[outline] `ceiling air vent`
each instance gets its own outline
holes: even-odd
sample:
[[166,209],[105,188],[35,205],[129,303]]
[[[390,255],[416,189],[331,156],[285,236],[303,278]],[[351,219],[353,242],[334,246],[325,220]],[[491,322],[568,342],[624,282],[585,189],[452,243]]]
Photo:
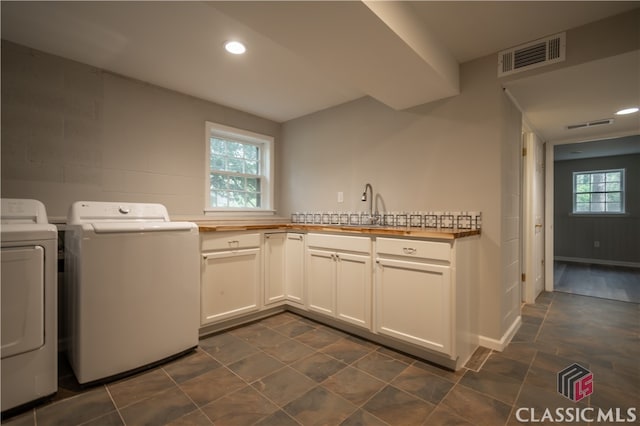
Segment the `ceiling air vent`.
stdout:
[[570,125],[566,126],[568,130],[572,130],[581,128],[585,128],[600,125],[612,124],[615,120],[612,118],[607,118],[609,119],[604,119],[591,121],[589,122]]
[[498,76],[500,77],[511,74],[547,65],[565,60],[565,33],[560,33],[499,52],[498,57]]

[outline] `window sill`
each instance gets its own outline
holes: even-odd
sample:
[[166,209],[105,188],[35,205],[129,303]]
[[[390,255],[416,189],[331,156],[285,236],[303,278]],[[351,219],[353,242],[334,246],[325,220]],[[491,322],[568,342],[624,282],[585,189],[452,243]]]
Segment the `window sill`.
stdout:
[[624,217],[626,217],[630,216],[630,212],[618,213],[610,213],[612,212],[606,213],[596,213],[590,212],[588,213],[569,213],[568,216],[571,217],[600,218],[605,217],[609,218]]

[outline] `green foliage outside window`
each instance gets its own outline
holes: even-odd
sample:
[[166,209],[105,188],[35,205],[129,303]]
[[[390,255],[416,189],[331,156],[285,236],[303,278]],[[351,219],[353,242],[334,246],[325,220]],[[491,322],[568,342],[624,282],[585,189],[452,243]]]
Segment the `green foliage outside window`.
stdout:
[[573,213],[624,213],[624,169],[617,170],[609,170],[585,172],[574,172],[573,177],[574,192],[573,209]]
[[215,137],[210,137],[210,199],[211,207],[236,208],[261,208],[260,146],[254,144],[238,142]]

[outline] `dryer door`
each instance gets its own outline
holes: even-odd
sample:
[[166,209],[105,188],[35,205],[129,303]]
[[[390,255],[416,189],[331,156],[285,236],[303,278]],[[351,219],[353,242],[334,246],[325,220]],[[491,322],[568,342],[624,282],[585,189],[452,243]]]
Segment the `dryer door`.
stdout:
[[44,344],[44,249],[39,246],[30,246],[26,247],[18,247],[2,248],[1,255],[1,359],[39,348]]

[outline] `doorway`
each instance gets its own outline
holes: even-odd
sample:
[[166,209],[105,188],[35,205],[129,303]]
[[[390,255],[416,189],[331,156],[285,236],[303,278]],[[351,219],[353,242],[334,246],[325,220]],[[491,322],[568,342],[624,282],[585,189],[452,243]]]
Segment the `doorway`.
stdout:
[[578,143],[556,144],[547,148],[547,164],[552,165],[547,171],[547,206],[546,219],[549,224],[546,252],[549,261],[545,272],[548,290],[552,290],[627,302],[640,303],[640,238],[640,179],[640,134]]

